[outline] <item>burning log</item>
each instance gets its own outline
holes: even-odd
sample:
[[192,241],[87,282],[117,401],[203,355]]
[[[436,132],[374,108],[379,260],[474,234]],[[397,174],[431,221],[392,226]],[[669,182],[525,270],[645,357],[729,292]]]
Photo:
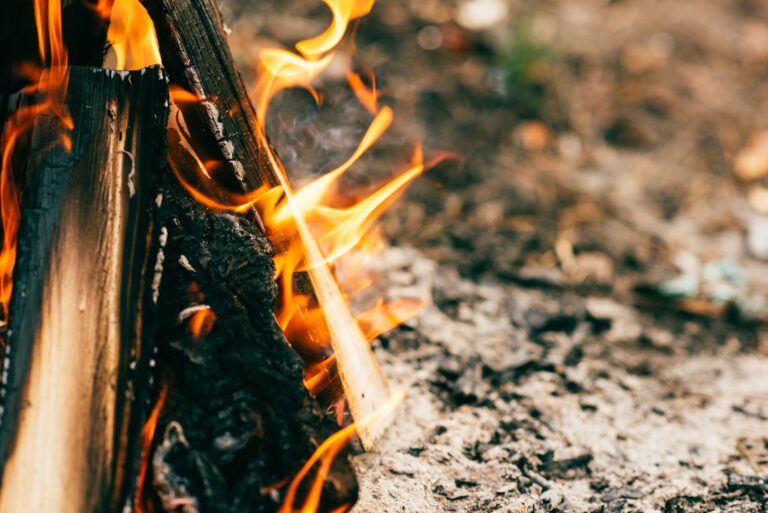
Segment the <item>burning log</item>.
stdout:
[[[193,0],[182,2],[170,0],[142,0],[154,23],[163,61],[172,83],[193,94],[199,101],[179,103],[185,124],[196,137],[191,143],[201,162],[216,162],[220,164],[210,171],[218,183],[226,184],[234,190],[254,190],[262,186],[280,186],[291,201],[291,189],[281,165],[270,146],[233,62],[215,5],[209,0]],[[359,419],[371,414],[387,401],[388,387],[361,331],[351,313],[318,245],[300,215],[295,215],[295,222],[307,268],[306,290],[322,308],[343,389],[353,417]],[[380,422],[360,429],[359,434],[365,447],[369,449],[386,423]],[[282,234],[273,234],[278,241]]]
[[[163,278],[159,293],[159,322],[156,339],[162,341],[157,359],[168,393],[157,423],[158,445],[152,460],[153,485],[166,511],[175,511],[173,504],[194,503],[198,511],[226,513],[232,511],[267,512],[277,510],[282,493],[266,493],[275,484],[293,476],[321,442],[339,429],[320,409],[303,384],[303,363],[286,342],[273,314],[277,290],[270,246],[256,224],[237,216],[213,213],[190,197],[173,175],[165,174],[161,188],[162,206],[158,208],[158,227],[168,236],[164,251]],[[324,511],[355,502],[358,488],[348,457],[335,458],[323,495]],[[181,151],[171,138],[170,152]]]
[[71,117],[73,129],[54,116],[39,116],[33,129],[19,233],[9,329],[6,340],[0,426],[1,510],[5,512],[38,511],[72,512],[116,510],[119,499],[125,493],[138,435],[143,422],[150,348],[143,336],[150,280],[144,270],[150,254],[149,238],[153,182],[162,164],[168,100],[166,78],[160,67],[127,74],[76,66],[70,69],[65,104]]
[[[384,378],[304,217],[292,203],[293,192],[235,69],[214,4],[208,0],[147,0],[172,84],[193,93],[175,104],[181,111],[170,131],[170,162],[188,169],[200,165],[231,191],[263,191],[293,210],[286,225],[262,225],[255,209],[246,218],[220,212],[230,207],[207,209],[176,170],[180,184],[165,165],[167,120],[169,115],[168,78],[159,66],[129,73],[68,66],[67,31],[63,31],[58,1],[34,0],[39,42],[39,61],[23,71],[26,95],[36,97],[23,124],[14,113],[7,125],[32,139],[31,147],[4,143],[3,200],[16,199],[13,175],[24,174],[20,225],[10,222],[4,235],[2,297],[5,359],[0,404],[0,510],[113,511],[127,507],[139,511],[272,511],[284,495],[284,509],[301,496],[316,505],[325,479],[322,507],[335,509],[356,501],[357,485],[347,457],[333,459],[356,429],[365,447],[370,447],[393,407]],[[267,228],[281,251],[299,241],[301,265],[297,282],[281,290],[281,301],[289,303],[294,292],[303,296],[294,305],[321,328],[307,332],[310,339],[334,347],[331,358],[326,345],[318,344],[324,384],[338,377],[356,424],[338,430],[304,385],[304,365],[287,343],[273,309],[278,294]],[[82,37],[95,45],[70,44],[88,64],[102,59],[110,0],[90,5],[82,23],[96,23],[94,31]],[[420,171],[420,165],[384,196],[362,206],[371,211]],[[379,111],[373,125],[389,126],[391,110]],[[314,485],[301,480],[322,456]],[[18,61],[0,66],[3,76],[18,72]],[[373,142],[368,133],[356,156]],[[14,168],[16,159],[26,163],[26,173]],[[287,489],[280,486],[294,475],[299,476]],[[1,84],[5,91],[17,83],[11,80]],[[337,415],[342,414],[343,402],[336,402]]]
[[[152,501],[170,513],[180,504],[206,511],[273,511],[283,495],[272,486],[294,475],[322,441],[338,429],[303,386],[303,363],[288,345],[273,316],[276,293],[271,247],[256,224],[240,217],[214,213],[192,199],[165,166],[165,138],[168,107],[167,81],[160,67],[128,73],[72,67],[63,106],[69,111],[72,129],[54,116],[39,118],[33,132],[23,204],[7,344],[0,435],[0,511],[19,512],[35,509],[68,512],[120,510],[126,501],[137,509]],[[347,457],[334,460],[322,503],[333,508],[356,501],[357,484]],[[160,396],[148,415],[151,395]],[[174,138],[170,151],[184,151]],[[56,143],[71,140],[71,150]]]

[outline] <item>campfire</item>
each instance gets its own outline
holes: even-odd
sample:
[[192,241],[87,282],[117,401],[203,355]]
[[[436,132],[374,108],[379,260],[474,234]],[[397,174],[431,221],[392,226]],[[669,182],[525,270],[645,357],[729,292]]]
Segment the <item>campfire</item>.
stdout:
[[[3,24],[3,41],[14,41],[14,49],[2,64],[2,252],[0,256],[3,372],[0,393],[0,511],[107,512],[346,511],[357,499],[357,482],[348,458],[350,451],[372,448],[404,394],[385,380],[368,342],[419,312],[419,301],[376,302],[354,315],[347,301],[366,288],[365,279],[337,281],[338,266],[353,275],[352,263],[341,259],[352,251],[360,262],[381,244],[372,228],[380,215],[425,168],[420,147],[393,177],[363,199],[350,195],[342,177],[392,124],[393,109],[380,103],[374,80],[360,77],[341,47],[350,37],[349,25],[370,12],[373,0],[326,0],[333,20],[325,32],[297,43],[294,50],[262,49],[257,84],[246,89],[235,66],[217,9],[212,0],[73,0],[36,0],[18,7],[13,24]],[[265,122],[271,99],[284,88],[305,88],[320,102],[312,81],[335,60],[347,57],[347,85],[370,114],[370,123],[353,154],[336,168],[305,185],[296,188],[269,141]]]

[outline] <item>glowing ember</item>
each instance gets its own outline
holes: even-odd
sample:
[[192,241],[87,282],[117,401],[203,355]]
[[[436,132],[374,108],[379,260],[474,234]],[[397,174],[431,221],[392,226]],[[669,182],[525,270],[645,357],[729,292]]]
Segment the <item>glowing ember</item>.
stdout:
[[203,308],[196,311],[191,318],[188,325],[190,332],[195,340],[197,340],[207,335],[212,329],[216,319],[215,314],[208,308]]

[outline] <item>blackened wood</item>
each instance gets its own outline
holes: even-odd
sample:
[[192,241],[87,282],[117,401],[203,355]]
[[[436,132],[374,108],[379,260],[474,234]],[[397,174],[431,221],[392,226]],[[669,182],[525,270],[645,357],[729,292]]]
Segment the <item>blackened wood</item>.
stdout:
[[[151,352],[143,343],[142,329],[151,308],[151,282],[147,274],[154,180],[163,162],[168,103],[167,81],[161,67],[132,72],[117,72],[92,68],[71,68],[66,102],[75,128],[68,132],[57,119],[40,116],[33,131],[28,171],[29,179],[23,198],[6,359],[7,381],[2,393],[4,413],[0,419],[0,464],[3,473],[0,489],[0,512],[47,511],[62,513],[115,511],[127,488],[126,477],[135,475],[129,455],[139,452],[136,446],[145,415],[142,398],[146,385]],[[56,143],[63,134],[71,137],[71,152]]]
[[[42,65],[39,51],[37,30],[34,13],[35,0],[11,0],[4,3],[0,16],[0,90],[0,130],[1,132],[9,117],[18,105],[18,91],[31,84]],[[101,67],[107,48],[107,36],[109,21],[113,0],[101,0],[101,14],[94,8],[99,0],[49,0],[62,2],[62,35],[69,65]],[[24,154],[28,152],[26,137],[16,143],[17,152]],[[23,188],[24,176],[16,176],[18,190]],[[0,237],[2,237],[2,226],[0,226]]]
[[[158,358],[158,372],[168,391],[157,428],[151,481],[169,513],[171,506],[193,497],[200,511],[215,513],[276,511],[283,492],[268,493],[265,488],[292,477],[322,441],[338,429],[303,386],[303,363],[286,341],[273,315],[277,291],[270,245],[257,226],[249,220],[223,213],[213,213],[192,199],[171,174],[165,178],[157,228],[168,236],[163,255],[163,273],[158,303],[160,310],[157,340],[162,341]],[[325,505],[335,507],[356,501],[357,483],[345,451],[335,461],[324,495]],[[214,320],[210,332],[193,336],[189,322],[201,308]],[[181,151],[171,136],[171,151]]]
[[[238,186],[253,190],[262,185],[285,185],[287,179],[279,161],[269,149],[269,144],[234,64],[216,7],[211,0],[142,0],[155,26],[163,62],[168,71],[171,82],[195,94],[201,101],[183,103],[180,107],[190,134],[195,134],[191,143],[201,162],[216,161],[222,163],[212,171],[218,183],[227,184],[235,190]],[[308,270],[301,282],[295,280],[301,293],[314,296],[322,307],[346,401],[355,420],[360,420],[372,414],[385,403],[389,393],[386,381],[363,334],[348,308],[339,286],[329,268],[318,244],[303,219],[295,219],[297,235],[270,234],[275,241],[297,236]],[[359,429],[358,433],[365,447],[369,449],[387,424],[385,420]]]
[[179,2],[171,0],[141,0],[154,23],[163,63],[167,70],[171,82],[200,97],[200,102],[187,102],[180,106],[190,133],[196,134],[193,143],[201,161],[215,160],[226,164],[215,171],[217,180],[236,189],[244,185],[249,189],[255,189],[263,184],[278,185],[279,181],[265,151],[267,141],[260,129],[258,119],[237,71],[224,35],[217,9],[211,0],[195,0]]

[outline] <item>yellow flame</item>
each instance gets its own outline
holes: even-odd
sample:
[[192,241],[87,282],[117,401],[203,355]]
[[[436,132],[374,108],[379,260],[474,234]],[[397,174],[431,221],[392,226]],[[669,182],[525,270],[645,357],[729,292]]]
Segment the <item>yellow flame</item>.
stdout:
[[329,65],[333,57],[332,53],[319,60],[307,60],[286,50],[274,49],[266,49],[261,52],[259,66],[260,78],[255,89],[254,95],[256,99],[256,111],[262,123],[266,117],[268,105],[275,94],[284,89],[294,87],[303,87],[312,93],[319,104],[319,97],[316,91],[310,84],[315,77]]
[[[161,63],[161,59],[153,22],[139,0],[115,0],[111,10],[111,15],[107,38],[110,42],[115,54],[116,61],[115,68],[119,70],[133,70]],[[103,16],[109,14],[109,9],[101,8],[96,11]]]
[[[281,176],[281,185],[272,188],[262,187],[247,194],[226,193],[215,182],[208,171],[220,163],[197,161],[197,169],[185,169],[171,159],[171,166],[182,184],[198,201],[214,209],[244,212],[256,206],[275,248],[276,277],[281,290],[276,316],[278,323],[293,346],[312,348],[324,358],[308,365],[305,382],[312,393],[317,393],[330,383],[329,367],[336,364],[330,354],[330,342],[323,311],[314,298],[299,291],[296,285],[297,275],[314,267],[331,263],[353,250],[367,254],[382,246],[377,237],[371,237],[369,231],[384,211],[424,169],[421,147],[417,147],[409,168],[351,207],[338,208],[348,200],[339,186],[340,179],[380,137],[392,125],[393,113],[389,107],[379,107],[375,85],[368,89],[358,75],[349,71],[346,77],[355,95],[375,116],[353,154],[343,164],[294,192],[287,177]],[[260,77],[254,90],[261,131],[265,130],[264,121],[270,100],[278,91],[290,87],[304,87],[319,97],[310,82],[329,64],[350,20],[370,12],[373,2],[369,0],[327,0],[334,17],[329,28],[319,36],[296,44],[299,54],[277,49],[262,50],[259,63]],[[392,305],[381,303],[361,315],[358,321],[370,340],[416,314],[422,306],[418,301],[402,301]],[[307,226],[323,251],[322,258],[309,262],[296,226],[297,219]],[[174,87],[170,94],[176,104],[202,100],[189,92]]]
[[297,50],[308,59],[314,59],[336,47],[343,37],[350,21],[368,14],[374,4],[374,0],[324,0],[332,11],[333,19],[330,26],[321,34],[313,38],[296,43]]

